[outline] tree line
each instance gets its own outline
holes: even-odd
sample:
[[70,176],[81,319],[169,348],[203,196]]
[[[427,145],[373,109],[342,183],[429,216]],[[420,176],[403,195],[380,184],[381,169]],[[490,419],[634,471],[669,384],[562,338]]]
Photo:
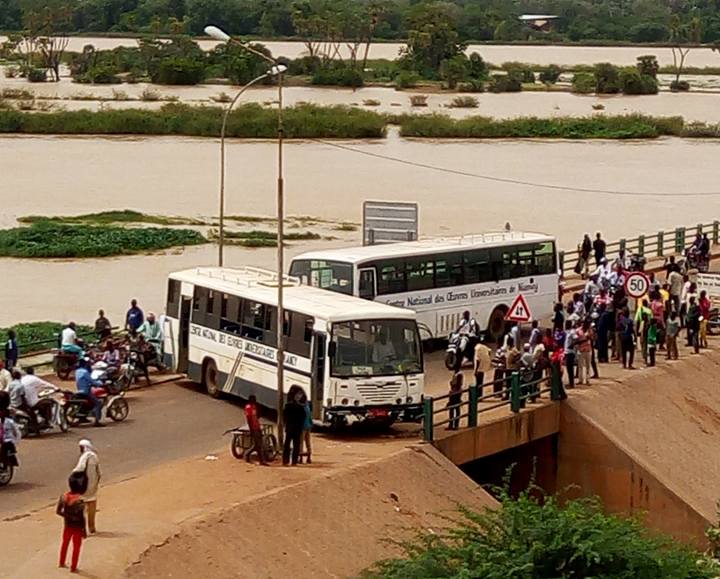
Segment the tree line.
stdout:
[[[407,39],[414,30],[413,23],[428,10],[441,10],[451,22],[453,32],[462,41],[493,41],[504,42],[542,40],[550,42],[670,42],[673,35],[672,18],[696,18],[704,24],[698,41],[709,43],[720,42],[720,1],[716,0],[561,0],[449,0],[445,1],[409,0],[0,0],[0,31],[22,31],[38,20],[49,10],[62,16],[62,29],[68,33],[101,33],[200,34],[209,22],[237,35],[253,35],[265,38],[289,37],[312,38],[320,43],[329,34],[347,36],[350,31],[360,49],[364,33],[381,40]],[[548,33],[534,31],[517,19],[523,13],[556,14],[559,18]]]

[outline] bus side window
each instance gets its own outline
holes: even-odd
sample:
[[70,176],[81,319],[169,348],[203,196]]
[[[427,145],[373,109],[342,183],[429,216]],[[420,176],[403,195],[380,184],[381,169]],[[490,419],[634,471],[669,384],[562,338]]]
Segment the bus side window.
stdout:
[[360,269],[359,286],[359,298],[374,300],[376,294],[375,287],[375,268]]
[[181,281],[170,279],[168,282],[168,289],[166,310],[166,314],[170,317],[175,318],[179,318],[181,284]]

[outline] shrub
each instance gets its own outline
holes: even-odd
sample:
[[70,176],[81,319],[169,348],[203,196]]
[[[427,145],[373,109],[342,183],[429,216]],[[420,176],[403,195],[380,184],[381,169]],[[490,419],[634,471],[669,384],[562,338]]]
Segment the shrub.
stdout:
[[578,73],[573,76],[571,92],[579,94],[590,94],[595,92],[596,86],[596,81],[594,75],[587,73]]
[[363,86],[364,82],[361,74],[357,68],[346,65],[342,63],[332,63],[317,70],[313,75],[311,81],[312,85],[342,86],[355,88]]
[[124,91],[116,89],[112,89],[112,94],[113,100],[120,101],[126,101],[131,100],[127,93]]
[[615,94],[621,91],[619,68],[609,63],[600,63],[595,65],[594,69],[595,85],[595,91],[599,94]]
[[27,73],[27,77],[28,81],[33,83],[46,82],[47,80],[47,72],[45,69],[33,68],[35,67],[29,69]]
[[397,89],[411,88],[415,87],[420,79],[419,75],[412,71],[400,71],[395,78],[395,85]]
[[507,62],[502,64],[502,69],[506,71],[510,75],[515,75],[523,83],[531,84],[535,82],[535,75],[533,69],[529,65],[517,62]]
[[371,107],[380,106],[381,102],[379,100],[375,99],[367,99],[363,100],[363,105]]
[[631,69],[629,70],[623,70],[620,75],[620,81],[623,93],[630,95],[658,94],[658,85],[657,81],[654,77],[647,75],[642,75],[636,70]]
[[478,512],[461,507],[452,527],[418,532],[414,539],[401,544],[404,556],[379,562],[363,574],[364,579],[392,579],[421,578],[448,579],[460,577],[495,578],[531,578],[535,579],[576,578],[634,579],[649,578],[680,579],[710,579],[717,576],[717,565],[708,557],[668,537],[649,533],[640,518],[606,514],[598,498],[568,500],[562,504],[558,498],[546,495],[534,486],[515,499],[505,490],[494,490],[501,505]]
[[479,102],[477,98],[470,96],[456,96],[452,100],[448,106],[452,108],[478,108]]
[[473,51],[468,58],[468,75],[471,79],[480,81],[487,80],[489,73],[489,68],[487,64],[479,54]]
[[674,92],[686,92],[690,90],[690,86],[689,82],[682,80],[679,81],[673,80],[670,85],[670,90]]
[[7,66],[4,71],[4,76],[7,78],[15,78],[19,76],[20,75],[20,71],[19,67],[15,66]]
[[428,95],[412,95],[410,98],[410,102],[412,107],[426,107],[427,105]]
[[117,84],[121,83],[121,79],[116,75],[114,67],[106,65],[101,65],[90,68],[87,73],[78,79],[81,82],[87,82],[95,84]]
[[210,97],[211,100],[218,103],[228,103],[232,101],[232,97],[230,95],[223,91],[216,95]]
[[161,96],[159,92],[153,89],[146,87],[142,92],[140,97],[142,101],[150,102],[159,101]]
[[637,62],[636,66],[638,71],[640,75],[645,75],[653,77],[651,78],[656,78],[660,68],[657,59],[654,55],[646,55],[637,57]]
[[193,85],[198,84],[204,80],[205,72],[205,67],[203,62],[183,57],[165,57],[151,73],[151,79],[153,83],[172,85]]
[[296,75],[309,76],[314,74],[321,66],[321,61],[319,57],[315,56],[305,56],[291,60],[288,65],[288,75]]
[[559,66],[555,65],[550,65],[540,72],[539,79],[542,83],[549,84],[555,84],[559,80],[562,70]]
[[463,54],[459,54],[451,58],[443,60],[440,65],[440,77],[445,83],[448,89],[452,90],[456,88],[459,81],[463,80],[468,76],[469,64],[467,57]]
[[685,126],[681,134],[681,136],[688,138],[715,138],[720,137],[720,125],[710,125],[700,122],[692,122]]
[[481,93],[485,92],[485,83],[479,80],[471,79],[470,81],[458,84],[458,89],[460,92],[464,92]]
[[492,75],[489,87],[490,92],[496,93],[511,92],[518,92],[522,91],[522,79],[515,73],[512,72],[505,75]]

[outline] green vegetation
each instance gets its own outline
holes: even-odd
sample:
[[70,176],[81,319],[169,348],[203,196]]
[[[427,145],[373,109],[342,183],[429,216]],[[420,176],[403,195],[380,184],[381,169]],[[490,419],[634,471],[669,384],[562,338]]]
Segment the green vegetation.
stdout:
[[18,217],[18,223],[32,224],[40,222],[48,222],[74,225],[79,224],[102,225],[122,223],[141,223],[161,225],[205,225],[205,221],[180,217],[169,217],[147,214],[128,209],[124,210],[115,210],[72,216],[57,216],[51,217],[34,215]]
[[[260,230],[252,230],[250,231],[225,231],[224,236],[227,242],[232,245],[238,245],[246,247],[277,247],[277,234],[273,232]],[[317,240],[322,239],[322,235],[309,231],[304,232],[291,232],[283,234],[286,241],[310,240]],[[211,239],[218,239],[218,233],[213,230],[210,235]]]
[[[179,104],[167,104],[157,111],[131,109],[91,111],[86,110],[51,112],[43,115],[9,110],[0,110],[0,133],[57,134],[124,134],[159,135],[219,136],[223,109],[216,107],[197,107]],[[284,115],[285,137],[290,138],[379,138],[384,136],[385,124],[383,117],[371,112],[343,106],[326,107],[307,104],[288,108]],[[271,138],[277,135],[277,111],[254,104],[245,104],[234,110],[229,117],[226,134],[230,137],[257,138]]]
[[48,258],[79,258],[127,255],[171,248],[179,246],[195,245],[205,243],[206,239],[199,233],[193,230],[149,227],[145,228],[126,228],[106,225],[96,226],[80,224],[72,225],[43,221],[38,221],[27,227],[14,228],[0,231],[0,257]]
[[437,114],[424,116],[406,117],[401,126],[401,135],[405,137],[448,138],[551,138],[574,139],[620,139],[655,138],[665,135],[684,136],[684,123],[681,117],[660,118],[641,115],[609,116],[600,115],[591,117],[577,118],[568,117],[545,119],[530,117],[499,120],[478,116],[461,119],[453,119],[447,116]]
[[[41,321],[42,322],[21,323],[8,328],[0,328],[0,339],[4,338],[7,334],[8,330],[13,329],[16,333],[20,351],[22,355],[43,351],[57,346],[58,337],[65,325],[59,322]],[[93,332],[92,326],[78,325],[76,329],[79,335]]]
[[556,498],[544,495],[534,488],[514,499],[505,491],[499,491],[500,507],[479,512],[462,509],[455,527],[430,533],[423,531],[412,541],[401,544],[405,552],[405,557],[380,562],[362,575],[367,579],[461,579],[473,577],[487,579],[546,579],[579,578],[615,579],[713,579],[720,571],[717,561],[663,536],[651,534],[638,519],[605,514],[599,499],[571,500],[561,506]]

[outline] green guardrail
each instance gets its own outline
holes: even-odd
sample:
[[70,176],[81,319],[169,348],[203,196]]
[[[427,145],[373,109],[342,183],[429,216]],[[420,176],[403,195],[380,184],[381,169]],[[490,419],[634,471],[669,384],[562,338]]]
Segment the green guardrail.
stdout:
[[[521,372],[514,372],[503,378],[480,385],[473,385],[460,391],[461,403],[449,405],[451,394],[434,397],[425,396],[423,403],[423,425],[424,441],[434,442],[436,429],[455,424],[458,428],[478,426],[481,414],[506,406],[514,413],[518,413],[537,397],[549,393],[552,401],[558,402],[566,398],[563,387],[560,369],[553,367],[550,374],[534,380],[524,380]],[[499,403],[484,404],[498,396],[502,399]],[[487,387],[493,391],[489,394],[480,395]]]
[[[701,234],[707,233],[712,244],[717,245],[720,241],[720,221],[716,220],[710,223],[676,228],[672,230],[659,231],[654,234],[640,235],[634,238],[624,238],[617,241],[608,242],[606,246],[606,255],[616,255],[623,249],[630,253],[634,253],[648,258],[660,258],[674,254],[681,254],[697,232]],[[560,251],[560,269],[565,276],[573,274],[575,266],[580,256],[580,250],[579,245],[577,249]]]
[[[20,352],[20,359],[45,353],[50,351],[55,348],[59,347],[61,333],[56,333],[50,338],[17,344]],[[98,337],[94,330],[93,331],[79,332],[77,334],[78,338]],[[116,327],[112,327],[111,331],[113,335],[117,335],[122,328]]]

